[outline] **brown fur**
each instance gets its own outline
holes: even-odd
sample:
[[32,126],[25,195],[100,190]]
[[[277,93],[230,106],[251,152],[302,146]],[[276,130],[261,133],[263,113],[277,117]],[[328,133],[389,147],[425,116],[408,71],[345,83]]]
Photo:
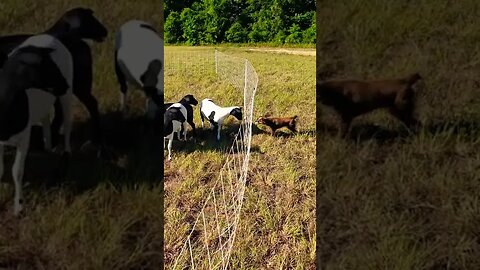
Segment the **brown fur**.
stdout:
[[418,126],[418,121],[414,118],[413,113],[415,105],[415,93],[413,86],[421,77],[417,72],[405,78],[400,79],[382,80],[362,81],[354,80],[328,81],[321,83],[317,83],[317,91],[316,89],[317,101],[332,107],[340,114],[342,120],[341,136],[345,136],[348,132],[353,118],[380,108],[385,108],[389,109],[390,113],[404,123],[410,128]]
[[296,133],[296,121],[298,117],[296,115],[292,117],[289,117],[280,118],[264,116],[258,118],[256,122],[257,123],[267,125],[271,130],[271,135],[274,136],[277,130],[283,127],[286,127],[293,132]]

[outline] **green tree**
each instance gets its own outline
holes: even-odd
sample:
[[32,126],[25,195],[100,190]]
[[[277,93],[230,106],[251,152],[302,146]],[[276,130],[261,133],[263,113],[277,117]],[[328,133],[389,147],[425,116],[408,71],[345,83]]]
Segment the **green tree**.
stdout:
[[248,31],[239,23],[241,22],[236,22],[227,30],[226,35],[226,41],[232,43],[244,43],[248,42]]
[[184,42],[183,36],[182,21],[179,13],[175,11],[171,13],[170,14],[165,23],[165,28],[164,26],[165,34],[165,42],[168,43],[177,43]]
[[166,22],[165,27],[165,37],[167,43],[183,43],[191,45],[204,44],[213,44],[225,42],[241,43],[252,42],[271,42],[276,44],[293,43],[315,43],[316,32],[315,17],[315,0],[186,0],[182,1],[166,0],[165,5]]

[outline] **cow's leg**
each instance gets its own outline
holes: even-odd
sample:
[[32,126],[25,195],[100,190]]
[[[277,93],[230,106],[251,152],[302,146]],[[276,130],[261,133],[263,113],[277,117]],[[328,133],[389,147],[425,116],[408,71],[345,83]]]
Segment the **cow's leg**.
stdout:
[[183,128],[183,133],[185,142],[187,139],[187,121],[184,121],[182,124]]
[[44,142],[44,147],[46,151],[51,151],[52,149],[52,144],[51,127],[50,118],[48,114],[43,120],[42,118],[42,123]]
[[17,216],[23,209],[23,195],[22,186],[24,171],[25,162],[28,151],[30,137],[31,127],[29,127],[23,132],[25,133],[21,136],[21,140],[17,148],[14,163],[12,167],[12,174],[14,182],[15,187],[14,204],[14,215]]
[[100,115],[98,107],[98,103],[95,97],[91,93],[84,91],[78,91],[77,95],[76,95],[80,102],[82,102],[88,111],[90,115],[91,131],[91,140],[94,145],[98,145],[102,143],[102,136],[100,119]]
[[171,152],[173,141],[173,133],[170,135],[169,136],[168,151],[168,161],[172,160],[171,159]]
[[[64,144],[64,152],[69,153],[67,154],[71,153],[71,149],[70,140],[71,133],[73,121],[72,116],[72,107],[71,109],[72,97],[71,92],[60,97],[60,102],[62,107],[62,111],[64,120],[63,122]],[[71,91],[70,89],[67,91]]]
[[59,140],[60,128],[63,122],[63,116],[62,107],[59,99],[58,98],[55,100],[54,107],[54,117],[51,123],[51,137],[52,147],[54,147],[58,144]]
[[201,120],[202,128],[203,130],[204,128],[204,124],[205,118],[202,112],[200,111]]
[[115,71],[118,83],[119,83],[120,87],[120,108],[124,116],[126,115],[127,111],[126,107],[127,97],[127,90],[128,88],[125,75],[122,71],[118,62],[117,55],[118,57],[118,53],[119,52],[115,51],[115,57],[114,55],[115,61]]

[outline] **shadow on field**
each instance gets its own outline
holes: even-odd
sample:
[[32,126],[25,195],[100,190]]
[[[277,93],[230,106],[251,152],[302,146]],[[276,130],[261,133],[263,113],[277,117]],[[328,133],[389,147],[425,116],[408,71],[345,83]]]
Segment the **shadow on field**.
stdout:
[[[388,128],[387,126],[382,126],[374,124],[364,123],[362,124],[353,124],[347,137],[348,140],[352,140],[360,143],[362,142],[374,140],[379,144],[386,144],[395,140],[405,138],[413,134],[405,128],[395,129]],[[317,136],[325,136],[326,133],[329,136],[336,137],[340,136],[339,133],[339,125],[321,123],[317,123]]]
[[[312,129],[308,130],[297,129],[297,130],[296,134],[286,128],[281,128],[276,131],[275,136],[275,137],[286,138],[290,138],[299,135],[312,136],[316,136],[316,131]],[[252,135],[257,135],[264,134],[271,135],[270,128],[265,126],[260,128],[259,126],[253,124],[252,129]]]
[[[174,140],[172,148],[172,160],[175,152],[178,151],[188,154],[197,151],[208,151],[219,152],[223,153],[229,151],[232,146],[235,136],[237,133],[240,125],[232,125],[222,129],[219,143],[216,139],[216,131],[211,130],[206,127],[202,129],[201,126],[196,128],[196,138],[191,138],[192,134],[190,130],[187,135],[187,142],[179,141],[177,135],[174,136]],[[251,145],[250,152],[259,152],[260,150],[257,146]],[[164,154],[165,155],[168,153],[165,147]]]
[[[44,151],[43,147],[41,127],[35,128],[32,132],[31,148],[26,163],[24,181],[29,183],[30,187],[37,188],[56,188],[64,185],[75,193],[96,187],[99,183],[108,181],[115,186],[126,186],[147,183],[155,184],[160,182],[163,168],[161,152],[163,139],[144,128],[145,121],[143,116],[128,116],[124,118],[120,112],[108,112],[101,116],[106,156],[98,159],[94,147],[80,150],[81,145],[89,139],[90,125],[89,121],[76,121],[73,128],[72,139],[72,152],[67,169],[66,178],[62,176],[61,168],[65,161],[59,154]],[[4,182],[12,180],[10,171],[15,153],[11,150],[6,153],[5,164],[6,168]]]
[[[386,144],[394,141],[398,139],[403,139],[416,135],[403,126],[394,129],[384,126],[372,124],[353,124],[347,139],[358,142],[362,142],[374,140],[380,144]],[[476,137],[480,136],[480,121],[468,119],[451,119],[449,120],[437,121],[432,123],[428,123],[421,126],[417,134],[421,132],[425,134],[433,135],[447,133],[458,136],[461,135],[471,137]],[[339,136],[339,126],[334,124],[327,124],[319,122],[321,123],[317,123],[317,136],[325,136],[325,134],[332,137]]]

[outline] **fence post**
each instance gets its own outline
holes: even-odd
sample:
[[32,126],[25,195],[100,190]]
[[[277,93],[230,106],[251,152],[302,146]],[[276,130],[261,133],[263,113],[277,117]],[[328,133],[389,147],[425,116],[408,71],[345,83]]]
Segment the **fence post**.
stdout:
[[218,73],[218,64],[217,53],[217,49],[215,49],[215,55],[214,53],[215,61],[215,71],[217,75]]
[[247,90],[248,84],[248,61],[246,58],[245,62],[245,66],[244,67],[245,71],[244,84],[244,108],[247,108],[247,94],[248,88]]

